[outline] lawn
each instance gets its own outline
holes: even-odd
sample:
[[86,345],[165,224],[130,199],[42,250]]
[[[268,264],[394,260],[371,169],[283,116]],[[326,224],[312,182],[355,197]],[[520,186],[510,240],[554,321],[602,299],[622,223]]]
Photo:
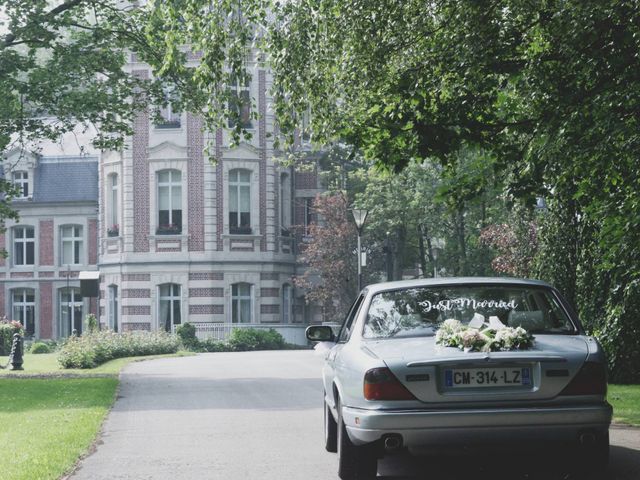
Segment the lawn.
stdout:
[[608,394],[608,400],[613,405],[614,411],[614,421],[618,423],[630,424],[631,425],[640,426],[640,385],[609,385]]
[[[108,374],[117,375],[123,366],[133,361],[139,361],[158,358],[192,355],[192,353],[182,351],[174,354],[134,357],[128,357],[112,360],[92,369],[64,369],[57,363],[57,353],[45,354],[25,354],[23,366],[24,370],[20,371],[0,370],[0,377],[5,376],[43,374],[54,376],[59,375],[79,374],[82,375]],[[0,357],[0,365],[5,365],[7,361],[7,357]]]
[[19,378],[0,378],[0,446],[0,470],[2,478],[17,480],[48,479],[58,479],[74,465],[77,459],[87,451],[94,440],[106,414],[113,403],[118,381],[115,376],[102,378],[53,378],[49,379]]
[[[177,355],[165,355],[142,357],[132,357],[116,359],[90,370],[66,370],[59,367],[55,354],[28,355],[24,357],[24,371],[0,370],[0,478],[16,480],[55,480],[71,470],[79,457],[88,452],[97,435],[101,425],[114,400],[118,382],[118,372],[129,362]],[[7,358],[0,356],[0,365],[5,365]],[[178,355],[188,354],[181,351]]]

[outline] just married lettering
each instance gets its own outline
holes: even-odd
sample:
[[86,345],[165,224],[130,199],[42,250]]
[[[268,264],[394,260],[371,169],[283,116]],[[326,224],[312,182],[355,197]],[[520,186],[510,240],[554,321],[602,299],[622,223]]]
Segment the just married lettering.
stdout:
[[434,304],[430,301],[426,300],[419,303],[425,313],[433,310],[446,311],[463,308],[471,308],[475,310],[479,308],[488,308],[512,310],[517,308],[517,304],[514,299],[510,301],[498,300],[483,300],[479,301],[467,298],[459,298],[455,299],[442,300]]

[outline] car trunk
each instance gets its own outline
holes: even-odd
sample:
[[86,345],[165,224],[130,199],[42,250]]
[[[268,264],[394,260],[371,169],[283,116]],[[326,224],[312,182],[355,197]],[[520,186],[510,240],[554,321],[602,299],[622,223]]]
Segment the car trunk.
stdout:
[[528,402],[552,399],[561,392],[580,369],[588,353],[588,346],[583,337],[576,335],[536,335],[534,348],[524,351],[488,352],[465,352],[453,347],[436,346],[434,336],[367,341],[364,348],[385,362],[394,374],[418,400],[434,404],[446,402],[449,407],[455,402],[465,403]]

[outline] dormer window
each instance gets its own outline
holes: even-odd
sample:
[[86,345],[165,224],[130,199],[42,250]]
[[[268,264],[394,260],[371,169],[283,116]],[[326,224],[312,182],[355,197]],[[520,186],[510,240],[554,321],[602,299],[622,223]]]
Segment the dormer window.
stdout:
[[27,171],[17,171],[13,173],[13,181],[14,185],[18,188],[18,192],[16,198],[25,198],[29,197],[30,193],[29,186],[29,179]]

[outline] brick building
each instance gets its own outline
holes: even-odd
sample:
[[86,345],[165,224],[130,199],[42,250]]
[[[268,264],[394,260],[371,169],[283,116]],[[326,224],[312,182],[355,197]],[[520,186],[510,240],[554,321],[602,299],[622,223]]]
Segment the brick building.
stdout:
[[[7,224],[7,235],[1,236],[10,257],[0,266],[0,307],[8,317],[26,320],[28,333],[40,338],[68,337],[72,329],[82,330],[82,318],[90,311],[98,314],[101,324],[118,331],[164,329],[172,332],[178,324],[188,321],[197,325],[202,337],[236,325],[301,325],[321,319],[321,311],[304,303],[303,293],[293,287],[292,277],[301,273],[296,247],[301,239],[293,227],[307,225],[313,220],[312,201],[320,189],[316,172],[299,172],[280,166],[273,146],[274,118],[269,106],[270,72],[255,63],[251,65],[252,83],[236,91],[239,97],[252,98],[259,120],[254,120],[245,106],[241,118],[253,138],[231,149],[228,131],[203,132],[199,116],[173,112],[170,106],[161,110],[158,122],[153,105],[136,117],[133,134],[122,151],[94,152],[84,146],[79,150],[87,155],[51,155],[51,147],[39,156],[15,151],[4,154],[5,175],[16,183],[27,182],[25,195],[13,203],[20,213],[20,222]],[[80,296],[78,273],[87,270],[99,270],[99,307]],[[148,77],[151,70],[132,55],[129,71],[136,76]],[[218,161],[212,164],[204,153],[206,144],[213,144]]]

